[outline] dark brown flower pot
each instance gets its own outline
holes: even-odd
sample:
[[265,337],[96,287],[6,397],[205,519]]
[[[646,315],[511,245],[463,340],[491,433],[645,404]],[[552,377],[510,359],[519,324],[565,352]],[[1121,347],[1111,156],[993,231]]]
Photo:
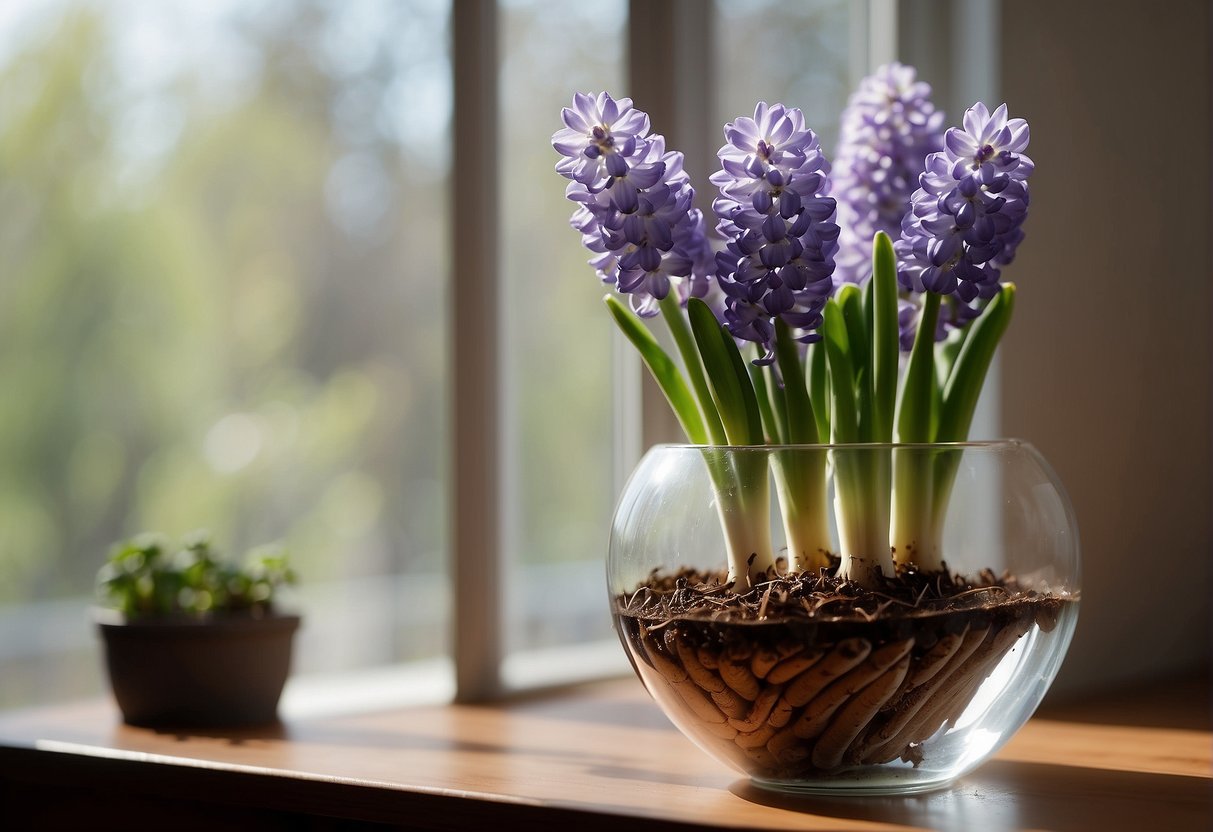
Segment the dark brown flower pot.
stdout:
[[152,727],[232,727],[271,723],[277,719],[277,704],[289,672],[293,635],[301,622],[297,615],[272,615],[265,617],[234,615],[198,619],[183,617],[128,619],[114,610],[98,609],[94,614],[105,645],[106,664],[114,694],[126,723]]

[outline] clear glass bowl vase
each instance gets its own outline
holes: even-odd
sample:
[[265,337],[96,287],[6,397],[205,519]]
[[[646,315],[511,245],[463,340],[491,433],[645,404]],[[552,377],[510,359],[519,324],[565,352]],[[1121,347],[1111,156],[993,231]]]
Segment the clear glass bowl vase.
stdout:
[[763,787],[803,793],[888,794],[939,789],[987,759],[1032,715],[1061,664],[1076,624],[1080,586],[1079,547],[1072,507],[1054,472],[1034,448],[1020,440],[936,445],[845,445],[741,447],[657,446],[647,453],[629,479],[614,515],[608,561],[608,586],[616,629],[639,678],[673,723],[702,749]]

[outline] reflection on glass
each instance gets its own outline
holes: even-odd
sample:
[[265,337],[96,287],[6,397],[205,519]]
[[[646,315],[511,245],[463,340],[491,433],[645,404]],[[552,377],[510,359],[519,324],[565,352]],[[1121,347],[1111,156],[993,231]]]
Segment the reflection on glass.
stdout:
[[573,205],[563,198],[563,183],[552,169],[558,157],[549,145],[562,107],[569,105],[574,91],[608,89],[622,95],[626,6],[624,0],[575,5],[558,0],[509,0],[501,3],[502,268],[504,313],[503,356],[506,545],[510,553],[507,649],[521,649],[609,637],[610,621],[600,599],[604,584],[602,565],[614,495],[612,456],[611,322],[601,303],[602,290],[589,266],[577,233],[567,226]]
[[203,525],[231,549],[281,537],[297,561],[306,613],[298,670],[331,669],[442,654],[447,604],[443,574],[444,522],[446,192],[449,161],[438,149],[450,121],[449,0],[365,3],[9,2],[0,16],[0,253],[5,265],[0,288],[0,412],[0,704],[99,689],[92,638],[81,614],[108,543],[143,527],[178,534]]

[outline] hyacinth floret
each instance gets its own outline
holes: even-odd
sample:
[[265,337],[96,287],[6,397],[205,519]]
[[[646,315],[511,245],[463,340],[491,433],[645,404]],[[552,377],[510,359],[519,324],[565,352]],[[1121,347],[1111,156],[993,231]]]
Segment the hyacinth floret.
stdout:
[[692,208],[694,192],[683,169],[683,154],[666,150],[663,136],[649,133],[649,116],[633,108],[630,98],[614,99],[604,92],[595,96],[575,93],[572,106],[561,111],[565,127],[553,134],[552,145],[562,157],[556,166],[557,172],[570,180],[565,196],[579,205],[570,221],[594,256],[589,260],[604,282],[629,296],[633,310],[646,317],[658,314],[658,303],[677,285],[681,300],[706,293],[709,273],[714,269],[701,212]]
[[859,283],[870,275],[872,239],[880,230],[897,240],[928,154],[944,149],[943,113],[933,107],[930,84],[917,80],[914,68],[891,62],[863,80],[851,97],[842,117],[838,148],[834,163],[831,194],[838,200],[838,223],[841,228],[835,275],[836,283]]
[[832,276],[839,229],[834,222],[835,199],[822,195],[828,186],[829,167],[816,136],[806,125],[799,109],[758,103],[753,118],[741,117],[725,126],[726,143],[717,153],[722,166],[710,179],[720,192],[712,207],[719,219],[717,229],[727,239],[725,250],[716,254],[716,277],[725,297],[724,323],[735,337],[762,345],[765,354],[754,363],[767,364],[774,360],[771,344],[777,317],[789,325],[797,339],[805,343],[820,339],[815,331],[821,322],[823,306],[833,290]]
[[575,93],[572,107],[562,109],[562,117],[565,127],[552,136],[553,147],[564,157],[557,165],[557,170],[561,175],[580,183],[593,191],[601,190],[609,178],[608,162],[613,155],[626,159],[635,155],[638,144],[642,144],[650,126],[647,114],[633,108],[630,98],[615,100],[603,92],[596,97],[581,93]]
[[980,102],[966,112],[962,128],[951,128],[945,134],[945,150],[930,155],[895,247],[900,262],[899,281],[907,291],[953,295],[965,304],[992,297],[998,292],[1001,268],[1013,260],[1016,247],[1022,240],[1029,199],[1026,180],[1035,165],[1024,153],[1029,140],[1029,127],[1024,119],[1008,119],[1005,103],[992,113]]

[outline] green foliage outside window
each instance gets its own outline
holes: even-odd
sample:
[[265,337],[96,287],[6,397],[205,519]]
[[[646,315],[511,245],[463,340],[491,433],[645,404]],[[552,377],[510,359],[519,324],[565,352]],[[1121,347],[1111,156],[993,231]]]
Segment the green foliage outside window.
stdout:
[[221,89],[208,88],[209,68],[190,66],[150,87],[124,61],[126,13],[79,2],[46,37],[31,39],[0,63],[0,391],[0,604],[88,593],[96,565],[93,553],[138,528],[159,527],[181,534],[203,517],[219,537],[239,543],[283,537],[310,581],[403,570],[438,571],[444,535],[441,477],[444,425],[442,293],[445,256],[440,167],[414,165],[415,143],[388,124],[399,77],[416,60],[445,61],[445,45],[409,16],[429,14],[439,32],[447,25],[441,3],[400,4],[355,64],[337,62],[320,33],[334,29],[343,4],[299,3],[234,12],[220,27],[248,60],[248,76]]

